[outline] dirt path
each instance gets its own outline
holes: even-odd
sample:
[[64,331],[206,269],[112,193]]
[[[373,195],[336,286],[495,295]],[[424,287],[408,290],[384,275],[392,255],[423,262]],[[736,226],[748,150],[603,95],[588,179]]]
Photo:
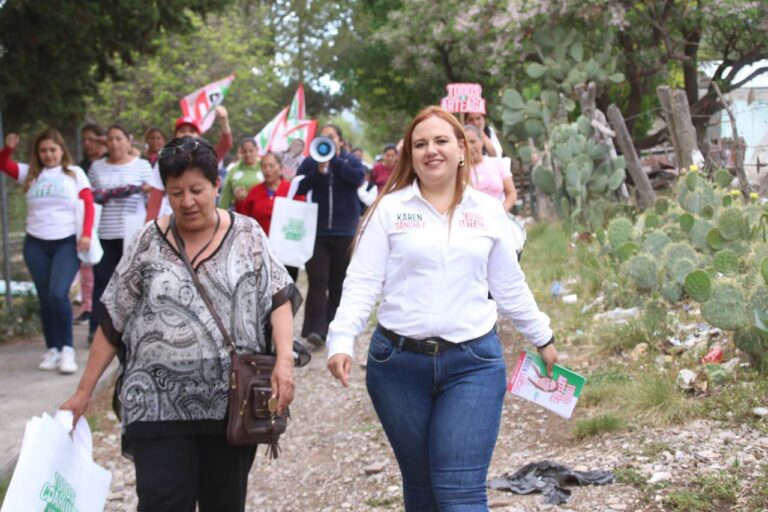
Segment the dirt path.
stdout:
[[[372,511],[403,510],[398,468],[365,390],[366,338],[358,344],[350,389],[344,389],[331,378],[325,368],[325,352],[317,352],[309,365],[296,371],[297,394],[288,431],[281,442],[282,452],[278,461],[269,461],[260,451],[251,473],[247,511]],[[504,410],[501,431],[491,466],[490,478],[514,471],[526,463],[549,459],[582,470],[633,466],[648,477],[655,473],[679,483],[705,471],[729,467],[737,457],[746,471],[754,470],[759,461],[768,459],[768,438],[748,429],[732,431],[712,422],[699,421],[682,428],[629,432],[576,443],[568,438],[569,422],[509,395]],[[491,510],[524,512],[550,509],[595,512],[661,510],[661,491],[643,496],[636,487],[620,484],[598,487],[572,487],[573,495],[567,504],[558,508],[542,505],[542,495],[518,496],[492,490],[489,495]],[[119,454],[119,429],[113,415],[105,409],[102,429],[94,433],[95,459],[113,472],[113,488],[108,500],[106,511],[136,510],[135,483],[132,464]],[[502,323],[500,332],[510,364],[524,344],[508,323]],[[653,450],[648,449],[648,440],[654,440]]]

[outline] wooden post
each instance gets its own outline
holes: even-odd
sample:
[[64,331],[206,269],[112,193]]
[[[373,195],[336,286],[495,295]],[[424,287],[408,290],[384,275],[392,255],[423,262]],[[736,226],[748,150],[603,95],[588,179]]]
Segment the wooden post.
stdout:
[[663,116],[666,124],[669,137],[674,149],[676,163],[679,169],[681,160],[682,161],[680,148],[680,144],[677,138],[677,133],[675,127],[675,121],[672,115],[671,91],[669,86],[664,85],[657,87],[657,95],[660,101]]
[[671,94],[672,117],[674,118],[674,123],[676,135],[680,147],[681,159],[678,166],[687,169],[694,163],[693,155],[695,151],[698,151],[697,134],[692,122],[690,109],[686,93],[681,89],[675,89]]
[[722,94],[717,82],[713,80],[712,85],[729,117],[733,135],[734,143],[736,172],[739,182],[742,194],[746,201],[749,197],[750,186],[744,169],[743,154],[744,147],[738,133],[737,129],[735,116],[731,107]]
[[648,177],[642,168],[640,160],[637,154],[620,110],[615,104],[611,104],[608,108],[607,115],[609,121],[613,129],[617,134],[615,139],[625,158],[627,168],[634,182],[637,189],[637,205],[642,211],[655,205],[656,199],[656,195],[651,185]]

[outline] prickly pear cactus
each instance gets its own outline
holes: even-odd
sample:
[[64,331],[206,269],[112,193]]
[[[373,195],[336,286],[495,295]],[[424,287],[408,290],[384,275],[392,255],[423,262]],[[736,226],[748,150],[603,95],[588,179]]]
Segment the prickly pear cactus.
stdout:
[[719,217],[717,226],[720,234],[723,239],[729,241],[746,239],[749,235],[749,226],[748,219],[740,209],[732,207],[723,210]]
[[666,247],[671,241],[668,235],[663,231],[657,230],[648,234],[645,239],[642,246],[642,251],[649,253],[656,258],[660,258],[663,254]]
[[617,217],[610,222],[607,228],[608,241],[613,249],[616,250],[623,245],[632,240],[633,232],[633,227],[631,222],[627,219],[623,217]]
[[713,284],[709,300],[703,303],[701,310],[702,315],[707,322],[719,328],[726,330],[734,330],[742,328],[747,325],[749,325],[750,319],[741,289],[734,282],[717,282]]
[[[677,197],[678,201],[682,208],[688,212],[696,214],[700,214],[707,205],[717,209],[719,202],[713,188],[703,178],[693,173],[688,176],[694,176],[695,178],[691,179],[687,177],[685,180],[680,180],[677,187],[678,191]],[[696,182],[692,190],[690,184],[691,181]]]
[[697,261],[697,256],[695,251],[691,245],[685,242],[675,242],[667,245],[663,256],[665,264],[669,265],[675,261],[685,259],[695,262]]
[[708,234],[714,227],[709,221],[699,218],[697,218],[688,232],[692,245],[701,252],[709,252],[710,248],[707,239]]
[[645,291],[652,291],[656,289],[658,285],[657,270],[656,264],[653,258],[646,254],[639,254],[632,257],[627,264],[629,275],[634,281],[638,289]]
[[750,365],[759,372],[764,373],[768,373],[768,335],[753,327],[738,330],[734,335],[734,342],[737,348],[749,355]]
[[679,301],[682,297],[683,291],[683,287],[679,284],[675,282],[665,282],[661,289],[661,294],[664,299],[669,303],[673,304]]
[[712,283],[712,281],[709,275],[706,271],[698,269],[691,272],[686,276],[684,284],[684,292],[691,298],[699,302],[705,302],[710,298]]
[[737,274],[739,267],[738,259],[736,253],[729,249],[724,249],[714,254],[714,266],[717,271],[725,275],[732,276]]

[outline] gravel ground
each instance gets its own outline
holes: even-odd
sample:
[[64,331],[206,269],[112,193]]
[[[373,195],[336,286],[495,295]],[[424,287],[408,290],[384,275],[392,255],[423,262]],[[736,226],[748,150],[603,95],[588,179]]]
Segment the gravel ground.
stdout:
[[[281,441],[282,451],[278,460],[269,461],[260,450],[250,476],[247,511],[371,511],[402,510],[402,496],[398,468],[365,390],[365,362],[368,337],[364,337],[358,345],[350,389],[344,389],[332,379],[325,368],[325,352],[317,352],[309,366],[296,370],[297,393],[288,430]],[[525,464],[547,459],[581,470],[633,467],[646,478],[653,478],[669,486],[679,486],[705,473],[740,465],[742,475],[757,476],[760,465],[768,461],[768,437],[745,426],[737,427],[699,420],[682,427],[663,429],[644,429],[599,437],[579,443],[568,436],[570,422],[515,397],[507,396],[501,430],[489,473],[490,478],[514,471]],[[602,486],[571,487],[573,494],[568,503],[559,507],[544,505],[540,494],[519,496],[497,491],[488,492],[491,510],[523,512],[545,510],[604,512],[663,510],[663,487],[656,486],[643,494],[636,487],[620,484]],[[118,423],[103,399],[94,411],[101,411],[101,426],[94,434],[95,459],[114,473],[106,511],[136,510],[135,481],[132,464],[120,455]],[[501,322],[500,331],[509,364],[525,344],[509,324]]]

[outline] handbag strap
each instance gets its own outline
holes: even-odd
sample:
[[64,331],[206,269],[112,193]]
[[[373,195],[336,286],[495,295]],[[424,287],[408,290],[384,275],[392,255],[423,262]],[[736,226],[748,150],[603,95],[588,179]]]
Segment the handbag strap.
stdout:
[[237,352],[236,347],[228,333],[221,318],[214,308],[211,300],[201,283],[197,274],[192,266],[186,253],[184,242],[178,231],[175,221],[175,215],[171,214],[169,221],[169,226],[173,237],[176,244],[182,260],[190,274],[194,284],[199,294],[219,328],[223,336],[225,342],[230,348],[230,353]]

